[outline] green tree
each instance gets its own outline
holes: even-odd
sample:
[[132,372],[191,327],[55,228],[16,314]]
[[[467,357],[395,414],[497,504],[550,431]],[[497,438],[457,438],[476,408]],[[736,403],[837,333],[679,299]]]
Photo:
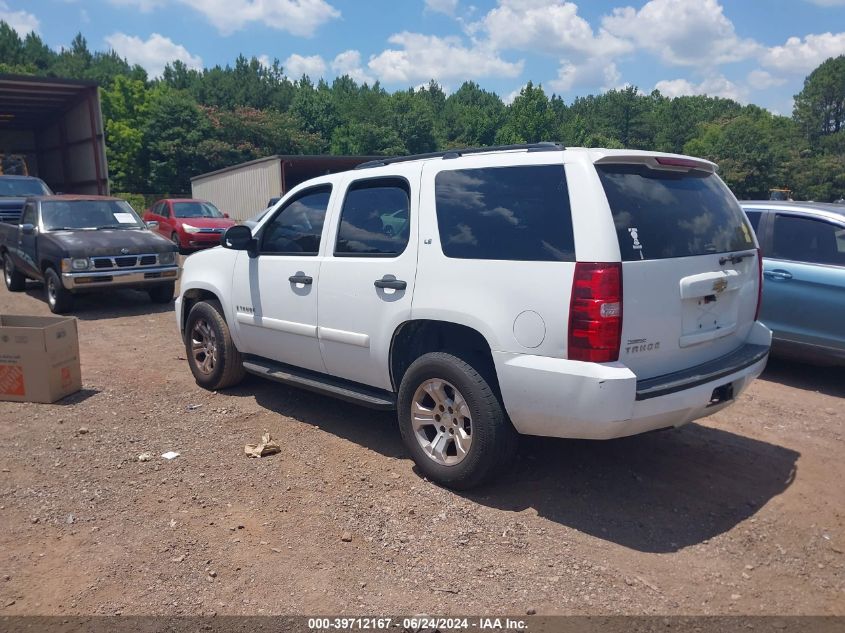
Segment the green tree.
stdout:
[[815,140],[822,136],[835,134],[845,129],[845,54],[838,57],[828,59],[817,68],[805,79],[803,90],[796,96],[793,115],[809,140]]
[[556,135],[556,124],[554,114],[549,101],[541,86],[535,86],[529,81],[507,109],[507,119],[503,126],[496,135],[496,142],[500,144],[509,144],[530,143],[553,140]]
[[108,164],[113,187],[119,191],[146,191],[147,164],[143,149],[144,132],[149,116],[149,101],[150,95],[143,81],[120,75],[114,78],[111,88],[101,91],[102,112],[105,124]]

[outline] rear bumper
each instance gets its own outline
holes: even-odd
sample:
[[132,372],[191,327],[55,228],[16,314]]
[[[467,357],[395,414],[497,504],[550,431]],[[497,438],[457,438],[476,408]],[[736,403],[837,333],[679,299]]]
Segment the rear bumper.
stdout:
[[[768,358],[771,333],[764,325],[756,322],[746,345],[732,354],[684,371],[639,382],[635,374],[621,363],[595,364],[544,357],[504,353],[493,354],[505,407],[517,431],[524,434],[566,438],[607,439],[626,436],[662,428],[679,426],[716,412],[731,404],[764,369]],[[714,390],[728,385],[734,397],[713,403]]]
[[181,269],[177,266],[168,266],[164,267],[154,267],[139,269],[62,273],[62,281],[65,288],[71,291],[95,290],[99,288],[111,287],[148,286],[168,282],[175,282],[180,277]]

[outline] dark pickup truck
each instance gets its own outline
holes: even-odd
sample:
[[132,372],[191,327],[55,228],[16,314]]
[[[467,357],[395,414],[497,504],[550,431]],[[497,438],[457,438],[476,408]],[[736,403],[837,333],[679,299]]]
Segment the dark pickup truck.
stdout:
[[22,291],[28,278],[43,281],[49,306],[55,314],[72,310],[74,294],[114,288],[133,288],[146,290],[153,302],[166,303],[172,301],[180,269],[175,245],[165,238],[150,230],[125,201],[110,197],[57,195],[27,197],[18,223],[0,222],[0,255],[2,259],[6,286],[11,291]]
[[25,200],[30,196],[52,195],[53,193],[43,181],[36,177],[16,175],[0,175],[0,222],[10,222],[17,223],[22,211]]

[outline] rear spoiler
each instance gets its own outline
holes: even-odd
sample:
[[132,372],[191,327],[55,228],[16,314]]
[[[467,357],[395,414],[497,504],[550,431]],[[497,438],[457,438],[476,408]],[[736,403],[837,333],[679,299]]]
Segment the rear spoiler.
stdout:
[[676,155],[634,154],[630,155],[618,154],[609,154],[594,161],[595,165],[606,164],[621,164],[644,165],[652,169],[670,171],[689,171],[694,169],[716,174],[718,166],[713,162],[698,158]]

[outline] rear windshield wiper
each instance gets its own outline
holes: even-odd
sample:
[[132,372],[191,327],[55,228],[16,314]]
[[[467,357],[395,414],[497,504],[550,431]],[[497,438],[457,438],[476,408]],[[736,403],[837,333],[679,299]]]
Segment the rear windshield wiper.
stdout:
[[744,258],[750,257],[756,254],[757,250],[753,250],[744,252],[733,254],[726,256],[720,257],[719,262],[721,266],[729,262],[732,264],[736,264],[741,262]]

